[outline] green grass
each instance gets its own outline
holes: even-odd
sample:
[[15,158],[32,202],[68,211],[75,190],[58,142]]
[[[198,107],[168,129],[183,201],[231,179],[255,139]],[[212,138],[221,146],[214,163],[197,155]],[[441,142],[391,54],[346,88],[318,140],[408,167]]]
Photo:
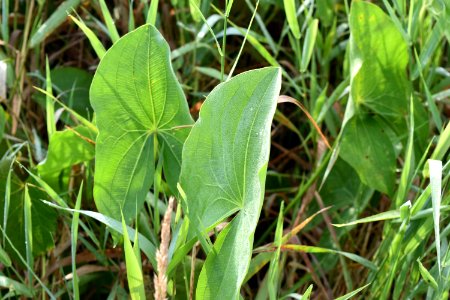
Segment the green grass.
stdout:
[[[450,85],[450,6],[445,0],[377,1],[240,1],[192,0],[160,1],[152,0],[114,1],[4,0],[1,5],[1,59],[0,90],[6,86],[6,95],[0,95],[0,294],[1,298],[82,299],[151,299],[155,293],[154,277],[167,275],[167,284],[158,287],[171,299],[217,299],[229,292],[229,298],[258,299],[448,299],[450,288],[449,211]],[[259,116],[245,105],[260,98]],[[176,197],[176,208],[165,217],[170,196]],[[275,74],[281,73],[280,97],[275,111],[278,93]],[[168,96],[160,91],[168,84],[176,94]],[[244,126],[251,116],[259,127]],[[202,121],[195,124],[203,101]],[[238,142],[256,132],[243,146]],[[240,192],[252,188],[252,193],[243,197]],[[162,106],[167,107],[166,115],[157,113]],[[113,173],[119,180],[108,181]],[[121,137],[131,138],[121,145]],[[144,122],[130,125],[132,119]],[[123,103],[130,109],[123,114]]]

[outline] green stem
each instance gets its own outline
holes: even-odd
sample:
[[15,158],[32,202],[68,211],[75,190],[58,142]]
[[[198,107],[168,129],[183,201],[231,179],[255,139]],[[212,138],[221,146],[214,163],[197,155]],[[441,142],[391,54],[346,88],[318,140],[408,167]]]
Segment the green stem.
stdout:
[[[224,79],[225,59],[225,49],[226,45],[227,29],[228,13],[225,13],[224,16],[224,20],[223,39],[222,49],[221,64],[221,80],[223,83]],[[226,0],[225,9],[226,12],[227,10],[228,4],[228,0]]]

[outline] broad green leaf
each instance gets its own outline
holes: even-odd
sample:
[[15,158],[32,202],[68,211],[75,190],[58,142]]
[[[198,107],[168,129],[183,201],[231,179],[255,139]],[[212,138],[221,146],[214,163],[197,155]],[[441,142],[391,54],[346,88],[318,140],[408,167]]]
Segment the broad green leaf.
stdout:
[[408,57],[407,44],[391,19],[376,5],[362,1],[354,1],[352,5],[350,17],[350,29],[351,33],[350,44],[350,61],[352,73],[351,84],[351,96],[358,109],[363,106],[387,118],[394,120],[401,120],[408,112],[408,104],[411,91],[411,87],[406,75],[406,67],[408,63]]
[[80,126],[73,129],[55,132],[51,138],[50,141],[47,157],[38,167],[39,172],[41,176],[46,178],[56,176],[58,176],[61,171],[76,164],[93,159],[95,151],[94,146],[90,141],[95,140],[95,133],[91,132],[87,127]]
[[198,281],[196,293],[198,299],[231,299],[238,298],[240,287],[245,277],[251,257],[254,231],[258,220],[264,195],[264,185],[270,145],[270,129],[281,84],[281,73],[279,68],[270,67],[243,73],[216,87],[207,98],[202,107],[199,119],[194,126],[183,148],[183,162],[180,183],[186,197],[185,208],[191,227],[190,236],[196,233],[199,237],[217,224],[236,212],[235,218],[220,232],[212,250],[208,255]]
[[390,195],[394,192],[395,178],[396,157],[392,143],[383,128],[386,125],[373,117],[368,116],[363,118],[357,117],[352,118],[346,125],[339,154],[343,159],[355,169],[363,183],[377,190]]
[[121,220],[121,209],[127,222],[136,216],[136,207],[139,211],[153,180],[155,164],[154,152],[155,138],[162,150],[164,175],[171,189],[175,193],[180,170],[182,146],[193,122],[182,90],[172,69],[169,54],[169,47],[159,32],[152,25],[144,25],[123,37],[110,48],[102,59],[94,77],[90,92],[90,100],[95,112],[99,133],[96,143],[96,166],[94,196],[98,211],[117,220]]
[[[53,99],[52,95],[54,95],[63,103],[85,118],[92,117],[92,109],[89,102],[89,90],[92,80],[93,75],[82,69],[71,67],[59,67],[50,71],[51,84],[53,88],[53,93],[42,94],[37,94],[34,99],[45,108],[45,97],[49,100]],[[64,111],[61,116],[61,119],[66,123],[74,126],[74,123],[71,118],[69,111]],[[61,108],[61,104],[55,103],[55,110]]]
[[[28,181],[29,185],[28,190],[31,202],[31,215],[33,250],[33,256],[40,255],[53,247],[54,243],[52,235],[56,229],[57,215],[54,211],[39,200],[46,198],[46,194],[39,189],[33,186],[37,183],[30,178]],[[24,186],[27,182],[22,182],[16,174],[12,171],[10,190],[11,188],[10,201],[7,217],[8,220],[6,228],[6,233],[15,247],[16,247],[23,257],[26,257],[25,240],[24,200]],[[0,163],[0,223],[3,224],[4,213],[5,205],[4,205],[6,189],[6,184],[8,173],[11,163],[11,159],[2,159]],[[10,256],[13,261],[19,261],[18,255],[12,250],[9,244],[6,244],[4,249]]]
[[92,116],[92,109],[89,102],[89,88],[91,84],[93,75],[85,71],[85,70],[73,67],[62,67],[51,70],[51,74],[52,84],[54,88],[54,94],[56,95],[68,106],[84,117]]

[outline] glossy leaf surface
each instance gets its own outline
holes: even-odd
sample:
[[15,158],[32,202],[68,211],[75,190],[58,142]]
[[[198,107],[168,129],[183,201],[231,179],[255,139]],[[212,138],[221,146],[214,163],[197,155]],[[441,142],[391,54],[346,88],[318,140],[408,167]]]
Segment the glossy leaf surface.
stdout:
[[280,89],[281,79],[280,69],[271,67],[243,73],[220,85],[211,92],[201,109],[199,118],[186,141],[183,151],[183,162],[180,180],[181,186],[186,196],[186,210],[191,226],[191,233],[203,234],[215,225],[235,213],[237,214],[225,229],[220,233],[213,248],[208,255],[200,275],[196,291],[197,299],[236,299],[247,271],[252,252],[253,236],[259,216],[264,194],[265,178],[270,146],[270,129]]
[[351,96],[357,107],[363,106],[379,114],[389,118],[397,119],[407,115],[408,111],[408,104],[411,91],[411,87],[406,75],[406,68],[408,61],[407,44],[391,19],[377,6],[367,2],[357,1],[352,4],[350,19],[350,28],[351,32],[350,47],[350,60],[352,73],[351,84]]
[[165,177],[171,189],[175,192],[180,170],[182,146],[190,128],[178,128],[178,126],[193,124],[183,92],[172,69],[169,54],[169,47],[159,32],[152,25],[144,25],[123,37],[110,48],[103,58],[94,77],[90,92],[90,100],[96,114],[99,133],[96,143],[96,166],[94,195],[97,206],[100,212],[117,220],[121,219],[121,208],[127,222],[136,215],[136,208],[140,209],[153,180],[154,172],[154,149],[156,139],[163,156]]
[[355,169],[363,183],[377,190],[387,194],[392,194],[394,189],[395,181],[395,176],[396,158],[393,146],[388,136],[383,129],[386,125],[371,117],[359,118],[361,117],[355,117],[347,124],[343,138],[340,152],[340,156],[346,161]]
[[94,158],[94,146],[91,142],[95,139],[95,133],[91,132],[87,127],[80,126],[71,130],[57,131],[51,137],[46,160],[39,165],[38,169],[41,176],[46,177],[59,176],[59,174],[63,169],[68,168],[75,164],[90,160]]

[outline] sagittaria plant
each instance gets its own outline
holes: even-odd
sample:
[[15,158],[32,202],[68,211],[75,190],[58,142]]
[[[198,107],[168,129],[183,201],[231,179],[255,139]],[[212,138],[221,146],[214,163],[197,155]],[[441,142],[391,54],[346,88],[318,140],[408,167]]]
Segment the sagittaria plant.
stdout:
[[128,224],[142,208],[146,196],[155,180],[156,167],[162,160],[162,171],[170,193],[179,197],[184,213],[184,238],[191,246],[196,239],[204,240],[210,230],[220,223],[231,218],[227,226],[221,231],[212,247],[204,246],[207,256],[198,280],[196,299],[217,299],[218,295],[224,299],[237,299],[248,268],[252,251],[254,233],[264,197],[264,188],[270,145],[270,129],[281,85],[281,69],[271,67],[245,72],[217,86],[208,96],[201,109],[199,119],[193,124],[186,99],[171,65],[169,46],[159,32],[151,25],[144,25],[123,37],[112,46],[102,59],[94,77],[90,93],[91,102],[95,112],[99,133],[96,143],[96,155],[94,197],[98,209],[102,214],[120,220],[122,212]]

